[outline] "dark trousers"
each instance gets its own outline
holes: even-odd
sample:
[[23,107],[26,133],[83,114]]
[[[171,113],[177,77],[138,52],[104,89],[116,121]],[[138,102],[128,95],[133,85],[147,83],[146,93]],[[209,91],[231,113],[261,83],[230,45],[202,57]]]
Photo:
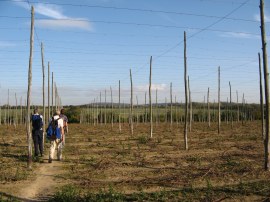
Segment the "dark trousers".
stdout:
[[43,153],[43,130],[33,130],[32,132],[33,140],[34,144],[35,156],[38,156],[40,152],[40,155],[44,154]]

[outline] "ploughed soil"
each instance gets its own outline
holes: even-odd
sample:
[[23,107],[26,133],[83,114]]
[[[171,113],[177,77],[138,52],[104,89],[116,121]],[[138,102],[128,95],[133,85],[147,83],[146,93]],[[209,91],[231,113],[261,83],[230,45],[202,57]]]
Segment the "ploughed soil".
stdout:
[[31,170],[27,169],[27,153],[26,134],[24,126],[12,127],[0,126],[0,197],[5,198],[12,196],[20,200],[48,200],[64,186],[68,185],[80,190],[80,196],[87,193],[98,194],[107,192],[120,194],[127,197],[130,201],[151,200],[159,199],[175,201],[179,200],[194,201],[270,201],[270,172],[264,171],[264,150],[260,122],[252,122],[238,123],[234,122],[232,129],[230,124],[222,123],[221,134],[217,134],[217,123],[212,123],[209,129],[207,123],[193,123],[192,132],[188,132],[188,150],[185,150],[184,145],[183,123],[176,123],[172,125],[163,123],[158,124],[154,123],[153,138],[149,138],[149,125],[142,123],[138,124],[134,123],[134,134],[131,135],[128,124],[121,124],[121,133],[118,124],[95,125],[87,124],[82,125],[76,124],[70,124],[65,146],[63,162],[54,161],[51,165],[47,162],[47,157],[49,142],[45,143],[46,155],[43,159],[35,159]]

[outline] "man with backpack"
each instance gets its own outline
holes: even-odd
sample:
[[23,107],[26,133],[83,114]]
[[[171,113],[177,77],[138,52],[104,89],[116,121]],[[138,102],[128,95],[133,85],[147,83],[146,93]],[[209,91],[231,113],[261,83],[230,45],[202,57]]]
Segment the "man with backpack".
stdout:
[[43,128],[42,130],[43,124],[43,119],[42,115],[39,115],[38,110],[36,107],[34,110],[34,114],[32,116],[32,128],[33,126],[32,133],[33,141],[34,143],[35,157],[38,157],[39,153],[42,158],[43,154]]
[[47,131],[47,138],[49,139],[51,144],[50,149],[49,158],[48,162],[51,164],[54,156],[55,149],[57,149],[57,158],[59,161],[62,160],[62,143],[64,136],[64,128],[63,119],[58,115],[60,115],[60,111],[58,109],[52,118],[51,118]]

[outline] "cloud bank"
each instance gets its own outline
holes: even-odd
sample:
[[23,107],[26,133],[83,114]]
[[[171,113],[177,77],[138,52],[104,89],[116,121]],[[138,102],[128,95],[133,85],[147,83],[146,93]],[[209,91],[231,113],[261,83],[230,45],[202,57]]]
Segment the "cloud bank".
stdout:
[[[92,31],[93,29],[92,23],[87,19],[85,18],[76,18],[70,17],[64,14],[63,11],[62,7],[58,6],[45,4],[41,3],[36,3],[34,7],[35,9],[35,13],[46,17],[51,18],[52,19],[36,19],[35,22],[36,26],[38,27],[50,29],[73,29],[75,28],[83,30]],[[25,2],[16,2],[17,5],[25,9],[29,10],[30,8],[29,4]]]

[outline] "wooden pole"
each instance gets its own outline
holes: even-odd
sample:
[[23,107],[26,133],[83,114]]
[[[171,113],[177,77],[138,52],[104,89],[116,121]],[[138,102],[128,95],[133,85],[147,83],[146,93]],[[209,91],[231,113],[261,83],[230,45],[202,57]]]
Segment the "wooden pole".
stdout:
[[210,121],[211,123],[210,109],[210,104],[209,100],[210,94],[210,90],[208,86],[207,102],[208,108],[208,128],[210,128],[210,123],[211,125]]
[[188,150],[188,136],[187,138],[188,133],[187,126],[188,110],[188,97],[187,80],[187,63],[186,58],[187,60],[186,53],[186,32],[184,32],[184,75],[185,91],[185,118],[184,135],[185,149]]
[[236,91],[237,99],[237,121],[239,124],[239,118],[240,114],[239,105],[238,95],[238,91]]
[[150,58],[150,68],[149,83],[149,108],[150,112],[149,110],[150,114],[150,138],[154,137],[153,136],[153,120],[152,105],[152,99],[151,95],[152,87],[152,55]]
[[20,124],[23,124],[23,116],[22,103],[22,95],[20,98]]
[[178,121],[177,110],[177,98],[175,94],[175,119],[176,125],[178,125]]
[[229,106],[230,112],[230,116],[231,126],[231,130],[233,127],[233,122],[232,109],[232,99],[231,88],[231,84],[229,81],[230,93],[230,108]]
[[100,123],[99,112],[98,100],[99,100],[97,96],[96,101],[96,111],[97,121],[97,125]]
[[113,129],[113,124],[114,120],[113,113],[113,98],[112,93],[112,89],[110,86],[111,96],[111,129]]
[[139,106],[138,101],[138,97],[136,94],[136,100],[137,104],[136,109],[136,126],[138,126],[139,120]]
[[243,92],[242,103],[242,125],[244,125],[245,115],[245,111],[244,107],[245,101],[244,94]]
[[270,116],[269,109],[270,111],[269,98],[269,82],[268,65],[267,46],[267,41],[265,31],[265,24],[264,19],[265,21],[264,8],[264,0],[260,0],[260,7],[261,27],[261,37],[262,41],[263,61],[264,72],[265,90],[265,94],[266,114],[266,131],[264,143],[265,155],[265,161],[264,166],[265,170],[269,171],[270,169],[270,143],[269,139],[270,121]]
[[165,96],[165,121],[166,125],[168,121],[167,112],[167,98]]
[[204,123],[206,120],[206,115],[207,117],[206,113],[206,109],[205,106],[206,108],[205,97],[204,95],[203,108],[203,114],[202,119]]
[[171,101],[170,108],[170,130],[172,131],[173,118],[172,111],[172,83],[170,83],[170,97]]
[[54,95],[55,95],[54,99],[55,105],[54,103],[55,109],[56,112],[57,110],[57,102],[58,96],[57,89],[56,82],[54,82]]
[[53,114],[54,108],[53,110],[54,104],[54,80],[53,82],[54,78],[53,73],[52,71],[52,79],[51,86],[52,90],[51,88],[52,92],[51,91],[52,95],[52,101],[51,105],[52,103],[51,109],[52,107],[51,114],[52,112],[51,116],[53,116],[54,112]]
[[42,146],[43,144],[43,148],[44,150],[44,145],[45,137],[44,139],[45,133],[45,128],[46,120],[45,116],[46,118],[45,109],[45,72],[44,57],[44,52],[43,43],[41,43],[41,49],[42,65],[43,81],[43,142]]
[[133,88],[132,75],[131,68],[130,70],[130,76],[131,90],[130,106],[130,130],[132,137],[133,135]]
[[96,100],[94,97],[93,110],[94,124],[95,127],[96,125],[96,108],[95,110],[96,104]]
[[5,110],[4,115],[4,125],[8,124],[7,123],[7,106],[5,106],[5,108],[4,112]]
[[264,109],[263,94],[262,78],[261,64],[261,60],[260,53],[258,53],[259,65],[259,74],[260,82],[259,80],[260,84],[260,101],[261,117],[261,123],[262,129],[261,127],[262,137],[264,141],[265,139],[265,134],[264,119]]
[[104,122],[106,126],[107,122],[107,114],[106,110],[107,106],[107,101],[106,96],[107,98],[106,88],[105,91],[105,103],[104,116]]
[[49,121],[51,113],[50,110],[50,62],[48,62],[48,104],[47,102],[48,106],[48,107],[47,111],[48,109],[47,117],[48,122]]
[[118,116],[119,121],[118,119],[119,125],[119,133],[121,133],[121,105],[120,107],[121,103],[120,104],[121,100],[120,93],[121,93],[120,88],[120,79],[119,81],[119,103],[118,107],[119,111],[119,118]]
[[32,5],[31,12],[31,25],[30,44],[30,54],[29,61],[28,78],[28,82],[27,101],[27,131],[28,149],[28,159],[27,166],[30,170],[32,167],[32,138],[30,120],[30,111],[31,97],[32,79],[32,58],[33,52],[34,34],[34,8]]
[[221,114],[220,109],[221,105],[220,100],[220,65],[218,68],[218,134],[220,134],[221,130],[220,132],[221,120]]
[[15,117],[14,122],[15,128],[17,126],[18,122],[18,115],[17,111],[18,107],[17,96],[15,92],[15,95],[16,106],[15,111]]
[[158,111],[157,100],[157,88],[156,91],[156,107],[155,105],[156,111],[155,109],[156,113],[155,119],[157,120],[155,120],[156,124],[156,128],[158,124],[158,114],[157,109]]
[[229,106],[228,96],[227,98],[226,111],[226,123],[229,124],[229,109],[228,104]]
[[10,108],[9,95],[9,88],[8,91],[8,105],[7,118],[8,122],[7,122],[9,126],[11,124],[10,120],[11,122],[10,113]]

